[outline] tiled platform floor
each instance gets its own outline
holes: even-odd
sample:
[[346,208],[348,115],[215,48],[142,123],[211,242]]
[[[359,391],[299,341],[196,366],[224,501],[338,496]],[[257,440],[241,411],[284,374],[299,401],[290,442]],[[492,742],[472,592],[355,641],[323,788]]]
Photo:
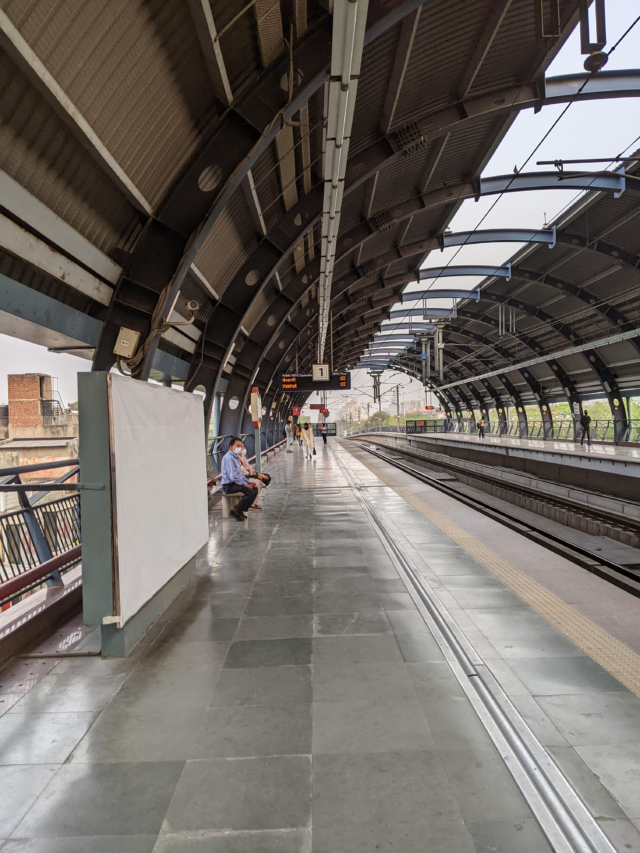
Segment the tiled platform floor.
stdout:
[[[550,850],[529,810],[411,600],[339,468],[333,450],[321,447],[311,463],[298,452],[280,455],[269,467],[275,478],[264,499],[265,512],[252,514],[245,524],[213,518],[208,552],[200,557],[198,577],[125,662],[90,658],[24,661],[0,677],[0,840],[1,853],[372,853],[480,853],[536,853]],[[640,756],[640,701],[574,647],[352,457],[339,450],[365,484],[389,523],[424,559],[422,568],[544,743],[568,773],[621,850],[639,853],[640,790],[633,757]],[[591,770],[610,775],[610,795]]]

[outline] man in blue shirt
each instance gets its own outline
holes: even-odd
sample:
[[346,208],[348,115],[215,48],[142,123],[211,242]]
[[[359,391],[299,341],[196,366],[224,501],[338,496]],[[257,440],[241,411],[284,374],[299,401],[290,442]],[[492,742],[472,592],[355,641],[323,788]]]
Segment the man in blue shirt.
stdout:
[[229,450],[222,459],[221,470],[221,481],[223,493],[232,494],[242,492],[242,496],[234,509],[230,510],[230,514],[239,521],[244,521],[246,517],[245,512],[251,505],[256,497],[256,488],[243,473],[239,458],[244,446],[240,439],[235,437],[230,440]]

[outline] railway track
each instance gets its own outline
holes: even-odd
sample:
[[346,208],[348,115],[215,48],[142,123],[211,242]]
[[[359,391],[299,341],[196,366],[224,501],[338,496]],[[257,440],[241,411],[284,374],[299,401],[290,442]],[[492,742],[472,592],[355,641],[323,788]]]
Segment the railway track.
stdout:
[[[439,478],[435,473],[430,474],[408,463],[404,460],[377,449],[372,449],[366,442],[356,441],[357,446],[414,477],[506,526],[611,583],[640,598],[640,573],[610,560],[595,552],[589,550],[549,532],[502,509],[498,509],[480,498],[466,495]],[[408,450],[396,446],[386,449],[402,456],[413,456],[428,464],[440,467],[460,468],[454,464],[450,466],[425,460]],[[585,512],[585,507],[578,507],[580,511]],[[517,487],[510,485],[514,491]]]

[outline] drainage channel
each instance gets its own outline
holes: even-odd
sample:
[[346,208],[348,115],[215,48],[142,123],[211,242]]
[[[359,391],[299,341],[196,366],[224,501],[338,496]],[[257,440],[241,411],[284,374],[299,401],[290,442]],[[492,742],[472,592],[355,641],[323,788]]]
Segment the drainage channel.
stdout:
[[428,582],[416,568],[400,543],[376,511],[372,502],[342,457],[343,452],[332,448],[342,472],[408,589],[437,643],[539,824],[553,850],[557,853],[617,853],[579,795],[522,718],[473,646],[461,630]]

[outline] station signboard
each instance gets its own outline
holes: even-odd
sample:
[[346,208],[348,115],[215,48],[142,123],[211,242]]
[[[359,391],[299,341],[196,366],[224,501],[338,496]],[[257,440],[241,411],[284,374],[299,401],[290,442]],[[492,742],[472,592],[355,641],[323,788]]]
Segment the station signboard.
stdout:
[[293,392],[309,392],[319,390],[350,390],[351,386],[350,372],[344,372],[342,373],[330,373],[328,380],[318,381],[314,381],[312,374],[279,374],[278,381],[279,390],[290,393]]

